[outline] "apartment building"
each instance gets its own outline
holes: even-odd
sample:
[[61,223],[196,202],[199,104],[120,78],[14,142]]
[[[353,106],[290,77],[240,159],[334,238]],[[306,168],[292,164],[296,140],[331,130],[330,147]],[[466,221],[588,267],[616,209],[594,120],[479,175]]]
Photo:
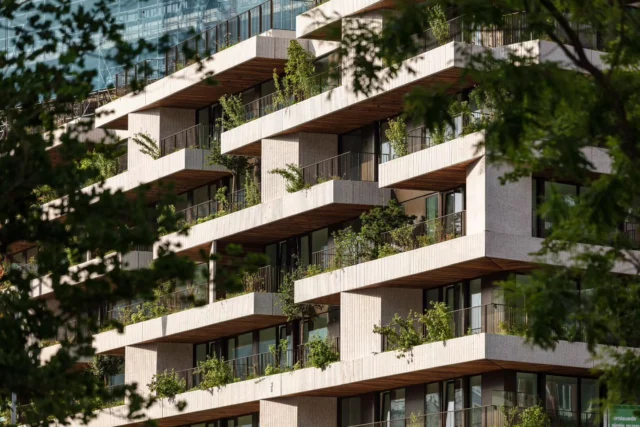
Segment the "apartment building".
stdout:
[[[198,51],[214,52],[202,69],[181,57],[179,44],[166,55],[166,77],[148,83],[144,92],[136,95],[118,87],[118,98],[97,109],[113,113],[96,118],[96,129],[118,129],[128,149],[117,175],[106,180],[106,188],[132,193],[139,185],[171,182],[180,198],[175,210],[192,226],[188,235],[166,234],[155,247],[137,248],[120,256],[132,270],[152,264],[161,243],[171,243],[178,253],[198,263],[199,278],[158,299],[169,314],[158,317],[145,313],[140,301],[126,301],[102,311],[105,318],[117,318],[127,324],[123,333],[109,330],[95,335],[97,353],[124,358],[124,371],[110,380],[113,385],[136,382],[145,394],[155,375],[173,371],[184,383],[184,392],[155,404],[147,415],[163,426],[269,427],[442,426],[489,427],[507,424],[500,407],[542,405],[554,425],[593,426],[601,423],[592,402],[602,393],[591,370],[595,365],[584,343],[560,342],[555,352],[525,346],[519,331],[527,322],[522,302],[505,301],[495,283],[513,276],[525,285],[536,264],[531,256],[552,224],[539,217],[536,207],[552,187],[579,197],[580,183],[558,182],[539,175],[501,186],[499,178],[505,171],[489,163],[478,145],[484,134],[473,129],[474,122],[491,119],[491,111],[475,105],[442,135],[431,134],[421,123],[407,121],[403,152],[390,139],[388,130],[403,112],[402,98],[411,88],[455,81],[464,70],[468,51],[493,50],[496,55],[527,50],[541,61],[564,61],[552,42],[530,39],[517,32],[464,32],[463,17],[451,17],[449,41],[439,43],[431,33],[422,34],[423,50],[410,60],[415,73],[403,71],[367,97],[353,93],[349,64],[335,62],[333,32],[351,18],[382,25],[388,2],[329,0],[319,5],[303,2],[270,0],[185,42]],[[373,327],[389,325],[393,318],[432,309],[441,302],[448,316],[448,339],[418,345],[406,352],[396,351]],[[202,259],[201,253],[221,253],[234,242],[268,257],[268,264],[244,281],[245,291],[236,296],[215,289],[216,263]],[[315,57],[314,89],[294,103],[278,99],[272,72],[283,74],[292,40]],[[357,233],[362,229],[361,215],[397,203],[412,219],[400,228],[377,236],[384,250],[372,256],[367,242],[345,249],[345,229]],[[228,363],[233,380],[222,386],[204,388],[199,364],[211,358]],[[286,280],[294,280],[294,302],[313,306],[315,315],[286,316],[279,291]],[[239,174],[207,160],[214,143],[223,154],[247,157],[247,165]],[[91,425],[111,427],[129,425],[123,405],[103,409]],[[243,105],[234,126],[216,126],[225,113],[221,97],[236,95]],[[138,133],[146,133],[158,143],[162,155],[156,159],[142,153],[132,139]],[[311,344],[322,340],[335,360],[320,369],[314,365]],[[599,173],[608,173],[610,166],[606,151],[593,147],[587,154]],[[55,305],[55,297],[45,278],[34,281],[33,296]],[[16,245],[13,261],[26,264],[38,251],[27,244]],[[290,188],[292,183],[273,171],[292,164],[299,173],[300,188]],[[594,34],[589,53],[597,63],[601,54]],[[182,300],[187,294],[206,304],[197,308]],[[219,83],[212,87],[201,80],[210,71]],[[468,99],[471,84],[458,87],[460,99]],[[624,231],[635,235],[635,224],[620,224]],[[45,358],[57,351],[55,343],[42,351]],[[147,200],[152,207],[160,192],[150,191]],[[183,411],[176,410],[173,399],[188,403]],[[278,25],[288,19],[296,25]],[[93,262],[89,253],[82,263]]]

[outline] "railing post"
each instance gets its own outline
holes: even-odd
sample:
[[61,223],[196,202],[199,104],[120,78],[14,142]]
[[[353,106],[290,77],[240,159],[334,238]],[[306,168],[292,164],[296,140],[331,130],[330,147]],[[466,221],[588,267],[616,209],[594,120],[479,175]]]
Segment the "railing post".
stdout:
[[268,29],[273,29],[274,25],[274,9],[273,0],[269,0],[270,4],[270,28]]

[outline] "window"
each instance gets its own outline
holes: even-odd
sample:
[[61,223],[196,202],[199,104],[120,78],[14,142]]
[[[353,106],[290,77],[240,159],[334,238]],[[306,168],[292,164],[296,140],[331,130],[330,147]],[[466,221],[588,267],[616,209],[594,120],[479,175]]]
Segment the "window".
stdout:
[[546,391],[546,408],[548,412],[563,418],[573,418],[573,413],[578,411],[578,379],[573,377],[568,377],[551,375],[547,375],[545,387]]
[[405,391],[403,387],[402,389],[393,390],[380,393],[380,421],[391,421],[384,424],[387,427],[404,427],[405,409]]
[[362,422],[362,414],[361,410],[362,406],[362,399],[358,397],[341,398],[339,402],[340,412],[340,427],[348,427],[361,424]]
[[434,415],[442,412],[440,397],[440,383],[432,383],[426,385],[425,404],[425,413],[427,414],[426,421],[426,427],[439,427],[439,415]]
[[510,399],[512,404],[516,404],[521,407],[528,407],[536,404],[538,400],[538,378],[537,374],[531,373],[526,373],[518,372],[516,376],[517,386],[517,393],[514,399]]

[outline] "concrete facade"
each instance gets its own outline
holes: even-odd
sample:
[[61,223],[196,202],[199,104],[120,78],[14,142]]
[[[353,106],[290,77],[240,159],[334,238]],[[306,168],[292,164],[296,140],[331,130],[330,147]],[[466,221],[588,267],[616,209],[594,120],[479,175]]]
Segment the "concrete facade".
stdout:
[[[264,427],[351,427],[381,421],[383,394],[403,389],[405,416],[424,413],[427,384],[458,380],[467,386],[473,377],[481,376],[482,405],[493,405],[492,391],[515,392],[517,372],[592,378],[597,365],[584,343],[560,342],[553,352],[527,346],[521,337],[495,326],[508,323],[509,317],[486,320],[505,302],[497,296],[495,283],[513,274],[527,274],[541,263],[560,266],[571,265],[569,253],[551,260],[535,257],[543,241],[532,232],[535,215],[534,180],[543,177],[527,177],[505,185],[499,181],[510,166],[490,163],[483,148],[484,133],[475,132],[380,164],[386,121],[402,113],[402,101],[409,87],[447,84],[458,78],[468,63],[467,54],[489,51],[484,47],[452,41],[407,60],[414,72],[404,69],[368,96],[353,92],[349,57],[342,62],[342,85],[221,133],[222,153],[255,157],[260,199],[225,213],[211,209],[191,222],[188,232],[162,235],[152,249],[114,256],[128,269],[146,269],[168,247],[179,255],[208,263],[207,304],[125,326],[122,333],[112,329],[93,336],[97,354],[124,357],[126,384],[136,383],[144,395],[150,395],[148,385],[158,372],[191,370],[208,357],[228,357],[238,381],[206,391],[194,387],[170,399],[161,399],[145,413],[162,427],[188,426],[250,416]],[[111,129],[128,140],[128,170],[107,180],[102,191],[122,191],[132,198],[141,184],[152,184],[148,204],[151,211],[165,184],[176,185],[175,193],[191,207],[214,202],[214,192],[226,183],[231,171],[208,162],[209,149],[184,149],[155,159],[143,154],[131,138],[138,133],[148,133],[155,142],[202,122],[223,95],[241,95],[252,102],[272,94],[267,75],[283,70],[290,41],[297,37],[303,48],[322,60],[337,50],[340,42],[322,40],[331,28],[349,29],[349,23],[359,22],[374,30],[385,25],[385,11],[394,5],[377,0],[330,0],[297,17],[297,31],[271,30],[218,52],[201,65],[194,64],[147,86],[145,92],[127,95],[98,110],[111,113],[100,116],[86,140],[91,143]],[[446,197],[461,196],[460,234],[372,260],[363,256],[344,268],[331,263],[340,256],[339,233],[347,227],[359,231],[362,214],[396,199],[418,223],[429,213],[431,222],[447,216]],[[381,335],[373,332],[374,326],[387,326],[394,317],[427,311],[430,295],[462,315],[464,330],[446,341],[417,345],[405,354],[386,350]],[[293,193],[286,192],[287,180],[271,171],[291,165],[302,168],[346,153],[354,146],[374,158],[374,180],[333,179]],[[215,279],[232,262],[224,250],[235,243],[269,258],[260,270],[263,288],[224,293]],[[497,58],[511,52],[567,65],[565,56],[549,42],[535,41],[493,49]],[[327,339],[339,359],[321,368],[314,366],[307,354],[314,336]],[[103,409],[89,425],[99,427],[134,425],[142,421],[127,419],[125,406]],[[606,149],[590,147],[583,150],[596,175],[610,173],[612,162]],[[46,276],[32,282],[32,297],[42,297],[49,308],[56,308],[55,292]],[[286,318],[284,298],[292,297],[296,304],[313,304],[318,316]],[[359,398],[360,420],[343,422],[348,398]],[[238,375],[242,367],[259,370],[264,360],[285,372]],[[88,276],[70,277],[98,260],[76,265],[64,283],[81,284]],[[53,208],[65,204],[64,197],[43,206],[50,219],[60,219]],[[41,361],[46,364],[61,346],[53,345],[42,349]],[[295,282],[293,296],[278,294],[286,280]],[[205,89],[203,81],[208,75],[223,82],[214,89]],[[634,274],[631,264],[617,264],[614,273]],[[427,211],[427,196],[437,197],[437,213]],[[589,58],[602,67],[601,52],[589,52]],[[493,321],[493,330],[474,323],[476,317],[485,324]],[[270,357],[293,362],[278,367]],[[185,411],[176,410],[175,401],[186,401]],[[299,265],[298,277],[287,276]],[[274,350],[286,338],[285,350]],[[99,186],[91,186],[82,190],[89,194]]]

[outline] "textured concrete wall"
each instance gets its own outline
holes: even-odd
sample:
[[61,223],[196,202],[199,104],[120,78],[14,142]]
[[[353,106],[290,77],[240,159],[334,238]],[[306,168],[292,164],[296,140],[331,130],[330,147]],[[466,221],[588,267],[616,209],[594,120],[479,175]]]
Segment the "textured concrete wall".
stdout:
[[374,325],[387,325],[396,313],[405,318],[410,310],[421,312],[423,308],[422,295],[422,290],[416,289],[382,288],[377,288],[356,292],[344,292],[340,294],[341,320],[340,324],[341,334],[341,360],[350,360],[365,357],[382,351],[382,339],[380,335],[373,332]]
[[[195,110],[171,108],[157,108],[155,109],[129,114],[128,118],[129,122],[129,130],[132,138],[136,133],[146,133],[159,144],[161,140],[167,136],[174,134],[191,126],[195,125]],[[130,138],[128,141],[128,168],[131,169],[150,164],[154,161],[151,157],[140,152],[140,147]]]
[[337,411],[337,399],[326,397],[290,397],[271,400],[260,400],[260,427],[337,427],[338,414]]
[[286,168],[287,163],[299,166],[306,166],[336,156],[338,151],[338,136],[329,134],[296,133],[262,140],[261,191],[262,202],[270,201],[286,195],[286,180],[278,175],[270,173],[274,168]]
[[193,344],[161,343],[153,343],[144,345],[128,346],[125,349],[125,382],[128,384],[137,383],[139,391],[144,394],[148,394],[149,392],[147,385],[151,382],[155,374],[172,370],[179,371],[190,369],[193,365]]
[[532,222],[532,180],[528,177],[513,183],[500,184],[500,179],[505,173],[509,172],[509,168],[489,164],[485,156],[467,167],[466,191],[467,203],[466,215],[468,235],[485,231],[522,236],[531,236]]

